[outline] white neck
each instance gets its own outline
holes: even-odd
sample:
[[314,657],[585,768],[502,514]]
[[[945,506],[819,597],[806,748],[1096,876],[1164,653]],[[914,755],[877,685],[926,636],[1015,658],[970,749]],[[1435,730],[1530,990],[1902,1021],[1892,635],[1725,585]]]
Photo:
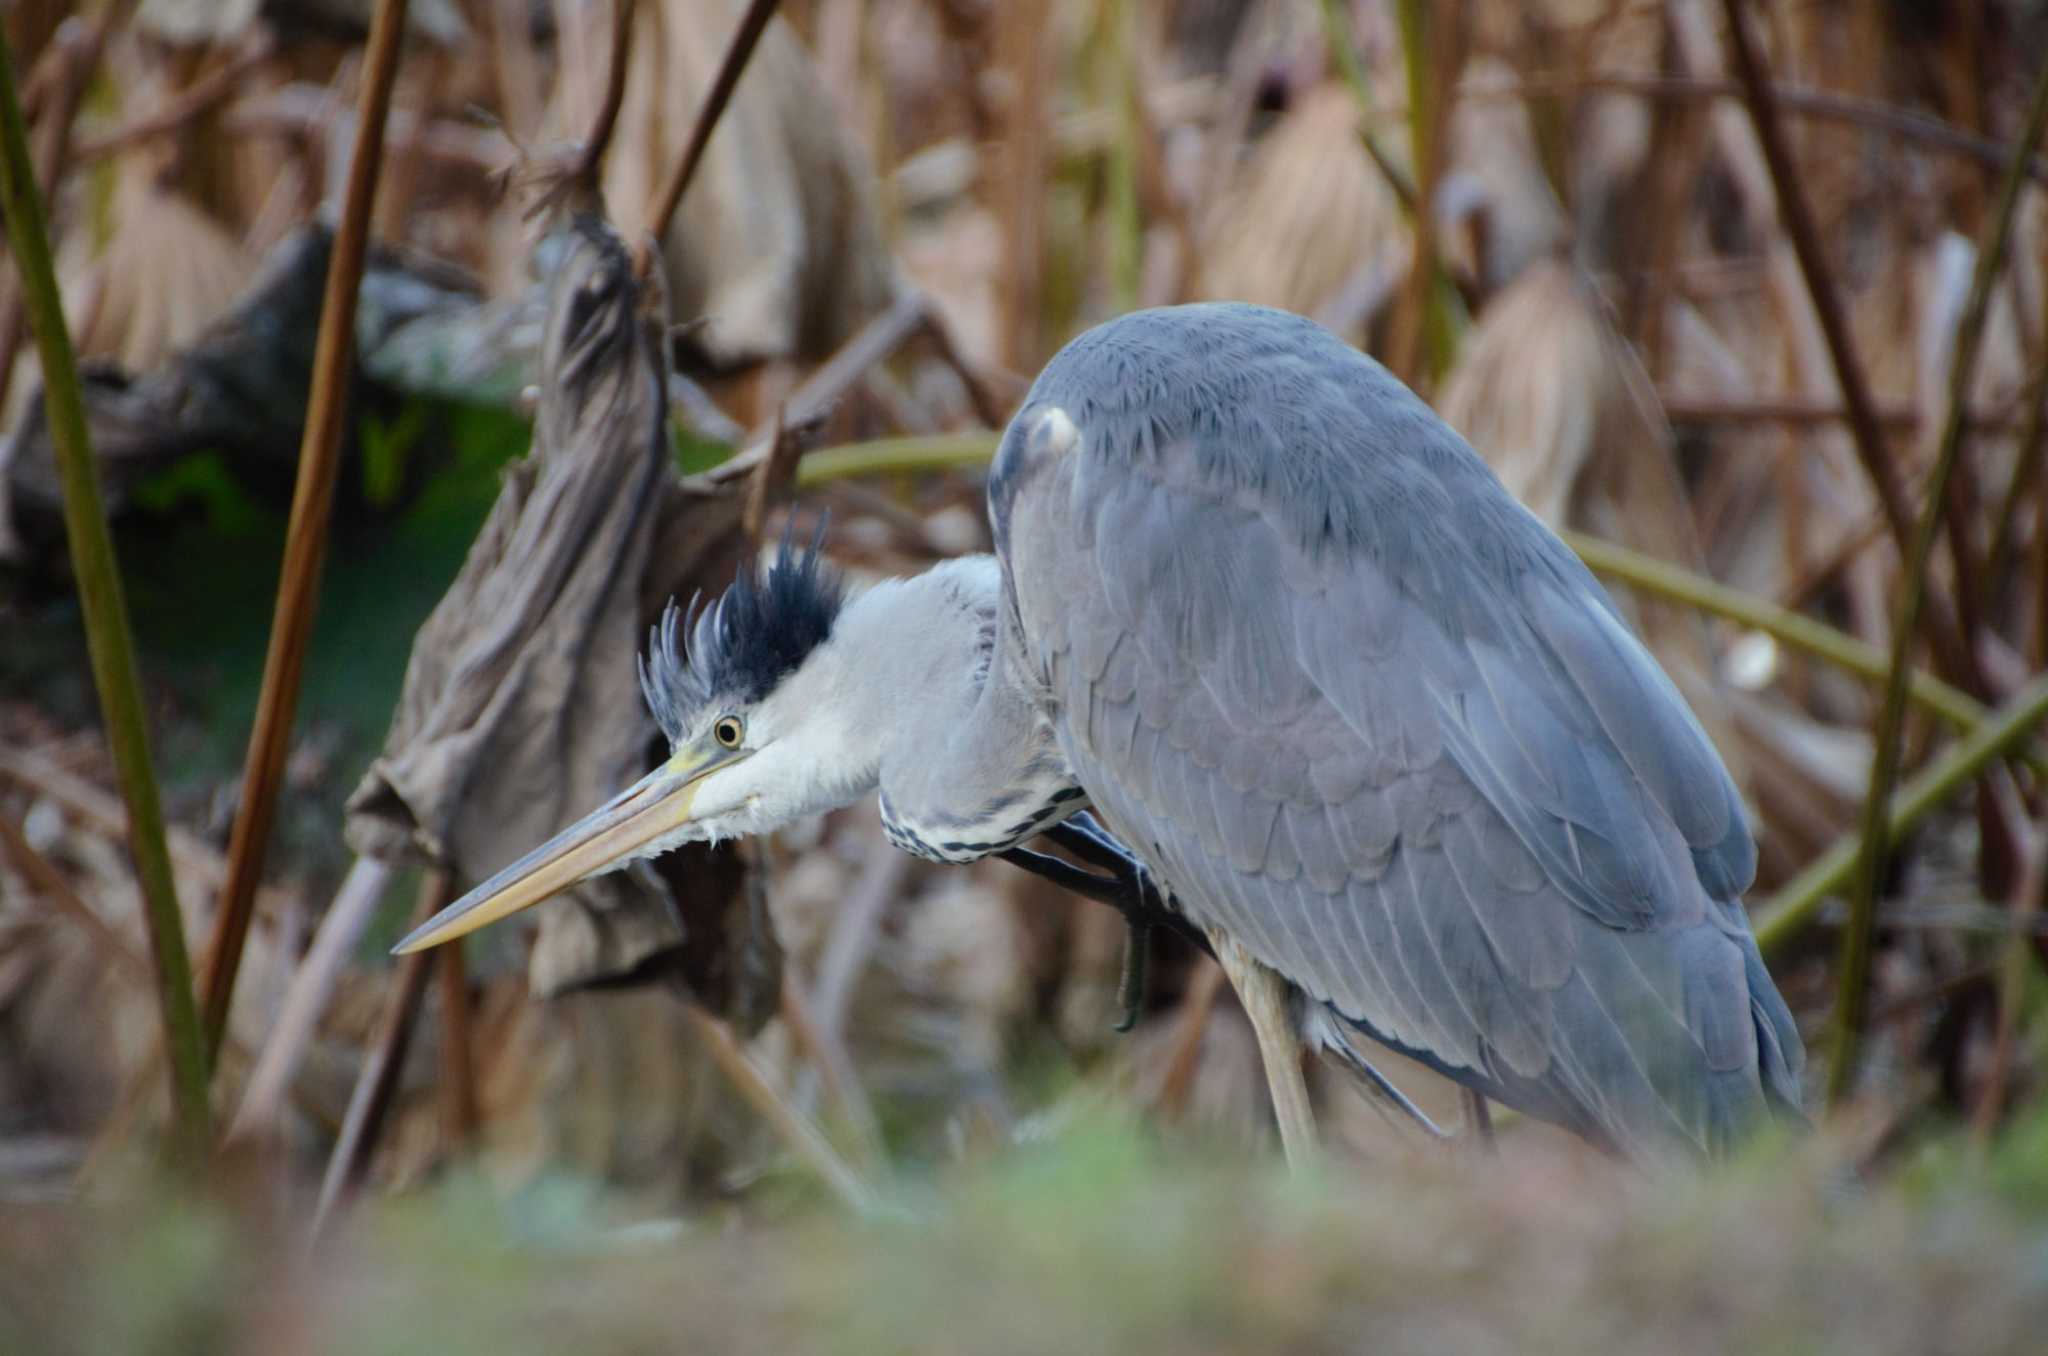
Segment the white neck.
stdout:
[[759,753],[708,779],[699,797],[703,828],[719,838],[764,832],[796,819],[846,805],[879,787],[894,810],[926,820],[973,814],[996,791],[1043,767],[1050,740],[1020,687],[1003,679],[1003,656],[996,626],[1001,596],[1000,568],[992,556],[949,560],[915,577],[882,581],[846,602],[829,639],[757,709],[755,725],[766,737]]

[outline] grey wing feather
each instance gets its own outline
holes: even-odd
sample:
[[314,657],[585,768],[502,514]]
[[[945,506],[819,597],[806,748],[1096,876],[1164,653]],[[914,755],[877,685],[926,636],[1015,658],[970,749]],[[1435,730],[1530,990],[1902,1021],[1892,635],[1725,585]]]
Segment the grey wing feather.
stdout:
[[[1624,1148],[1724,1146],[1771,1108],[1798,1106],[1799,1038],[1751,940],[1738,898],[1754,874],[1754,849],[1732,784],[1683,700],[1569,551],[1510,500],[1469,448],[1378,367],[1335,341],[1305,350],[1272,332],[1305,321],[1223,306],[1195,333],[1131,316],[1070,347],[1043,375],[998,456],[989,495],[1018,635],[1076,775],[1104,820],[1172,886],[1192,918],[1238,936],[1261,960],[1368,1033],[1505,1102]],[[1286,400],[1228,389],[1193,399],[1184,389],[1263,364]],[[1056,408],[1080,433],[1064,447],[1030,433]]]

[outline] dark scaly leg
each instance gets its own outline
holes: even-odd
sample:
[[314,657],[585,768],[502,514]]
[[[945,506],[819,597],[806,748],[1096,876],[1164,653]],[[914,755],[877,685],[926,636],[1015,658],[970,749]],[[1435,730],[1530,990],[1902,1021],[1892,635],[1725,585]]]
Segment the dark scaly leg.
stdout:
[[999,854],[1003,859],[1085,897],[1115,907],[1124,918],[1128,928],[1118,990],[1122,1016],[1114,1029],[1125,1033],[1133,1027],[1142,1009],[1151,934],[1154,927],[1169,926],[1207,952],[1208,940],[1173,908],[1145,866],[1090,816],[1082,812],[1046,831],[1044,837],[1110,874],[1106,876],[1077,867],[1060,858],[1022,848],[1012,848]]

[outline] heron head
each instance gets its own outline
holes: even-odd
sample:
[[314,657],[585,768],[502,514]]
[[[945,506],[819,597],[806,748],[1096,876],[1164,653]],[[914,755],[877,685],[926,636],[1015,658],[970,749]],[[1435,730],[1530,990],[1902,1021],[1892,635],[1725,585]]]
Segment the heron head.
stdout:
[[416,929],[394,949],[400,954],[439,945],[529,907],[583,880],[694,841],[711,841],[763,832],[800,816],[850,801],[862,789],[848,769],[861,763],[839,747],[853,733],[831,716],[832,659],[824,653],[843,603],[842,580],[822,564],[819,541],[796,548],[787,533],[765,569],[750,561],[714,605],[667,608],[639,665],[642,693],[672,752],[662,764],[596,810],[500,871]]

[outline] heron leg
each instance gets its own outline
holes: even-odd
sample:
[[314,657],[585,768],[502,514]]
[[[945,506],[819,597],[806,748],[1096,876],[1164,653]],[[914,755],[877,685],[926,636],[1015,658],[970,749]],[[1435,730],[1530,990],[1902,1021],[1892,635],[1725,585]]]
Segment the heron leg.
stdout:
[[1462,1088],[1461,1095],[1465,1121],[1465,1134],[1475,1145],[1480,1152],[1490,1154],[1496,1150],[1493,1122],[1485,1095],[1472,1088]]
[[1022,848],[1009,848],[998,855],[1004,860],[1051,881],[1077,895],[1115,907],[1126,921],[1127,930],[1118,986],[1120,1017],[1114,1027],[1119,1033],[1131,1030],[1141,1012],[1144,997],[1151,930],[1156,924],[1142,895],[1129,878],[1104,877],[1075,866],[1059,858]]
[[1152,930],[1159,926],[1170,926],[1207,950],[1207,939],[1174,910],[1145,865],[1084,813],[1047,830],[1044,836],[1088,862],[1113,873],[1105,876],[1077,867],[1061,859],[1022,848],[1011,848],[999,854],[1002,859],[1050,880],[1075,893],[1116,908],[1128,925],[1117,993],[1121,1014],[1114,1030],[1131,1031],[1143,1009]]
[[1253,1027],[1257,1039],[1286,1159],[1292,1172],[1303,1173],[1318,1156],[1318,1135],[1302,1069],[1302,1049],[1293,1009],[1291,984],[1251,955],[1233,938],[1218,932],[1210,932],[1212,946]]
[[1436,1140],[1448,1140],[1449,1134],[1374,1066],[1357,1048],[1327,1006],[1310,1011],[1303,1023],[1303,1039],[1306,1044],[1317,1049],[1354,1078],[1362,1089],[1378,1103],[1383,1103],[1406,1116]]

